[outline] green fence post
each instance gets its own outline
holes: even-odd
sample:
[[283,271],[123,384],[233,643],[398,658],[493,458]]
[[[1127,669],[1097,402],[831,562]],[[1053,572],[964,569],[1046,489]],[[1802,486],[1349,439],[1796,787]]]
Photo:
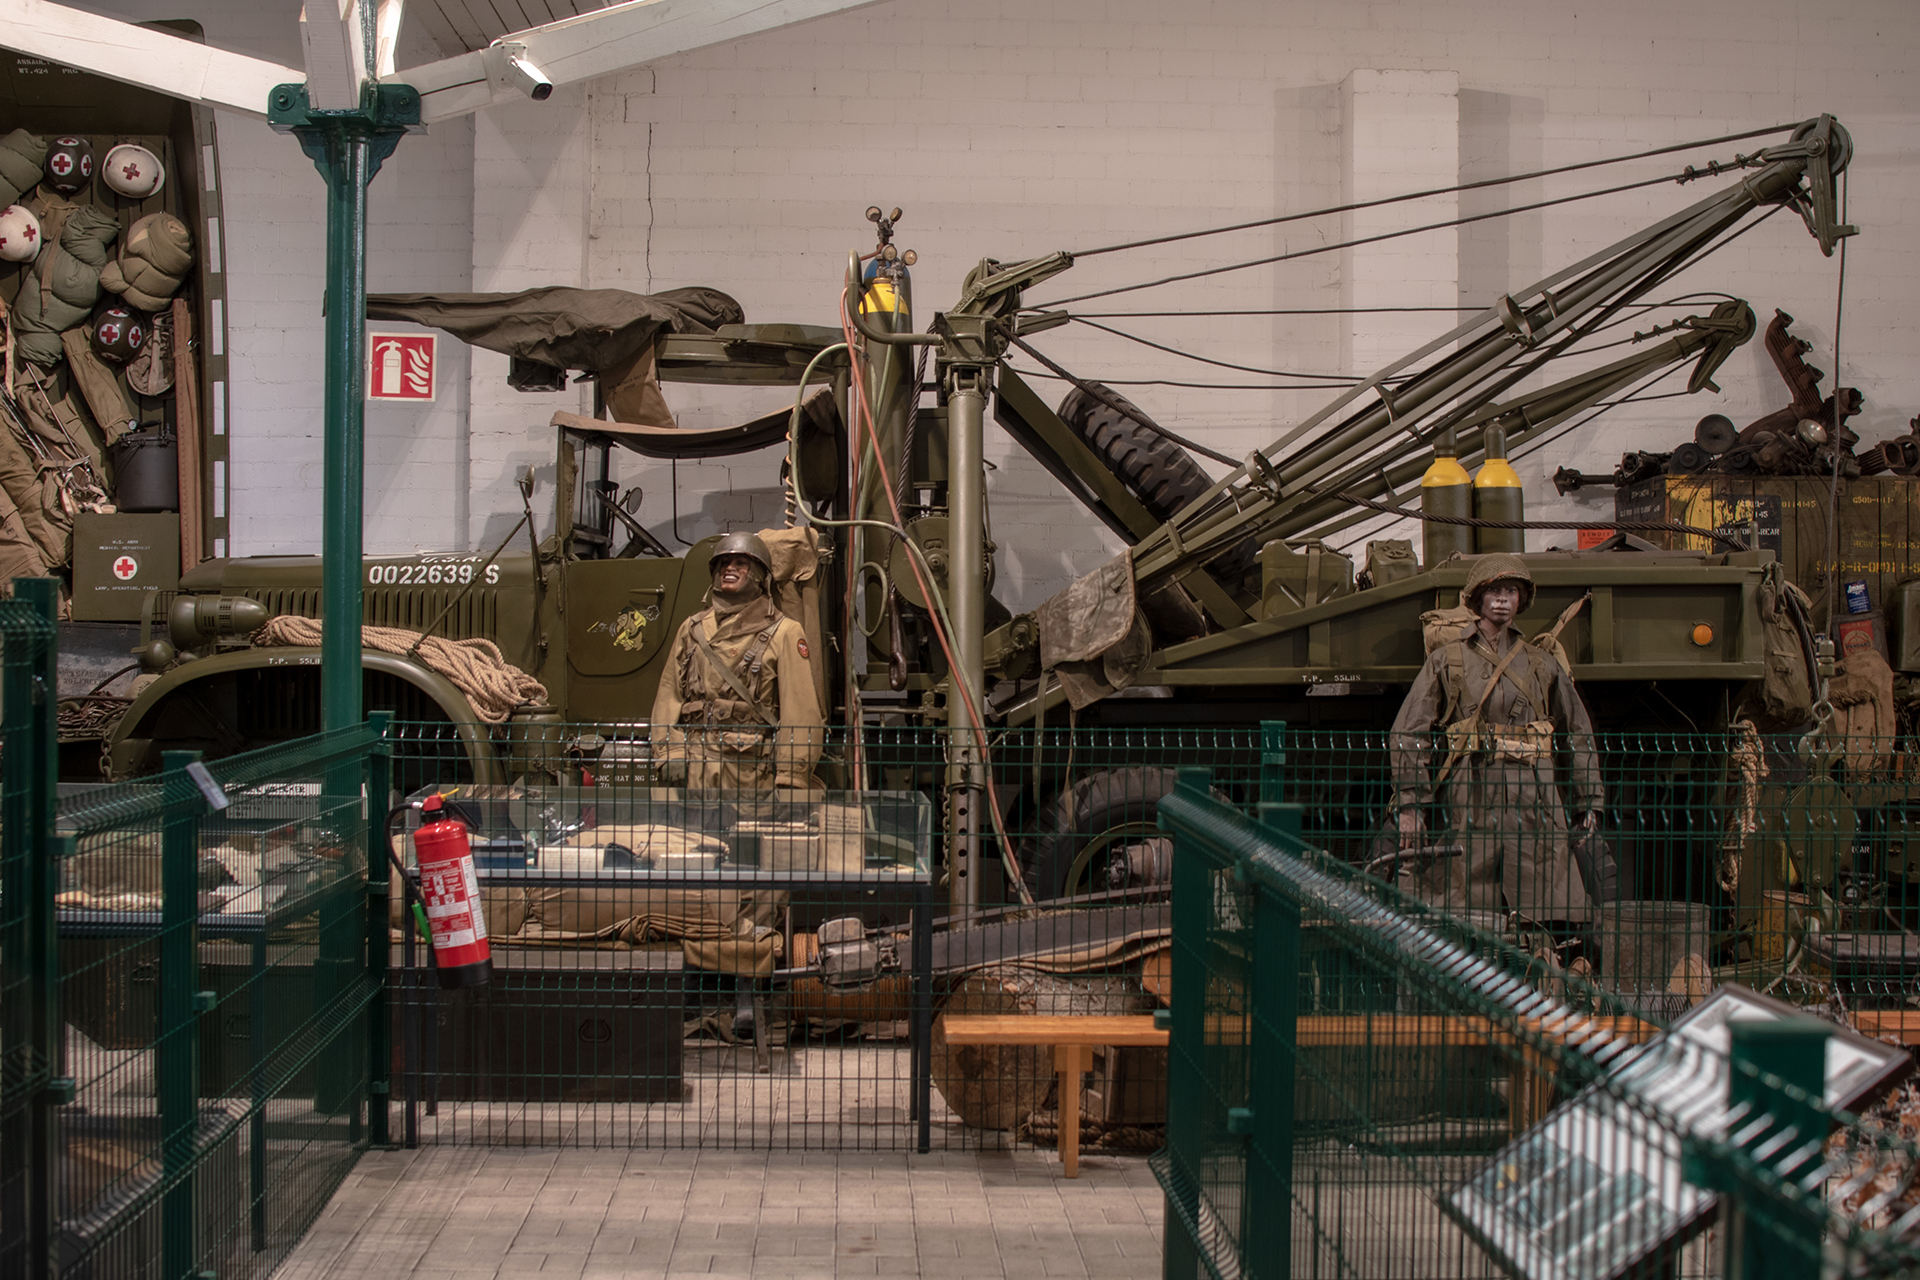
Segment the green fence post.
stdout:
[[386,855],[386,821],[391,783],[391,745],[389,735],[392,712],[378,711],[368,717],[378,738],[368,749],[366,771],[368,806],[365,833],[366,899],[366,973],[374,991],[368,1007],[369,1081],[369,1142],[375,1146],[389,1146],[389,1104],[392,1060],[389,994],[388,990],[390,877]]
[[[1199,1246],[1184,1224],[1199,1221],[1198,1172],[1205,1167],[1203,1100],[1207,1086],[1202,1065],[1204,1052],[1206,967],[1199,940],[1206,938],[1213,901],[1213,876],[1218,862],[1174,831],[1176,844],[1172,860],[1174,944],[1172,950],[1168,1075],[1168,1154],[1173,1186],[1167,1190],[1163,1237],[1163,1280],[1191,1280],[1204,1273]],[[1211,774],[1206,768],[1178,769],[1178,790],[1202,799],[1210,794]],[[1161,830],[1173,831],[1162,818]]]
[[[1774,1118],[1775,1124],[1753,1141],[1762,1144],[1776,1140],[1782,1128],[1794,1128],[1800,1136],[1774,1155],[1783,1158],[1808,1142],[1825,1140],[1829,1122],[1815,1107],[1780,1090],[1768,1076],[1800,1090],[1810,1099],[1821,1098],[1825,1087],[1825,1047],[1831,1028],[1816,1019],[1799,1017],[1773,1022],[1730,1022],[1730,1058],[1729,1103],[1736,1107],[1743,1103]],[[1820,1275],[1824,1202],[1813,1192],[1811,1209],[1801,1212],[1783,1197],[1758,1198],[1748,1178],[1728,1178],[1721,1187],[1726,1225],[1725,1275],[1731,1280],[1812,1280]]]
[[0,735],[7,742],[0,796],[0,899],[9,915],[0,931],[0,967],[9,988],[1,1020],[0,1125],[0,1166],[6,1192],[0,1211],[0,1254],[35,1277],[50,1274],[57,1186],[54,1106],[67,1099],[53,1077],[63,1057],[64,1036],[58,999],[57,934],[54,903],[57,865],[52,835],[57,759],[56,712],[57,666],[56,634],[57,584],[50,578],[15,578],[13,603],[3,603],[6,643],[0,657]]
[[198,751],[167,751],[162,756],[162,797],[166,806],[162,846],[162,925],[159,943],[159,1023],[154,1064],[163,1164],[162,1252],[164,1280],[182,1280],[196,1272],[195,1161],[198,1125],[198,991],[199,987],[198,914],[199,790],[185,769],[202,758]]
[[[1301,908],[1289,897],[1247,876],[1244,863],[1238,870],[1253,892],[1254,929],[1250,991],[1250,1114],[1240,1120],[1249,1142],[1245,1168],[1245,1205],[1272,1207],[1248,1215],[1245,1262],[1247,1275],[1289,1277],[1292,1258],[1292,1160],[1294,1137],[1298,1004],[1302,980],[1300,954]],[[1261,832],[1275,843],[1287,847],[1299,841],[1303,819],[1303,806],[1265,800],[1257,807]],[[1263,763],[1263,795],[1276,795],[1278,787],[1268,790]]]
[[1280,803],[1284,797],[1284,785],[1285,746],[1287,723],[1283,721],[1263,721],[1260,726],[1261,744],[1261,758],[1259,784],[1259,800],[1264,803]]

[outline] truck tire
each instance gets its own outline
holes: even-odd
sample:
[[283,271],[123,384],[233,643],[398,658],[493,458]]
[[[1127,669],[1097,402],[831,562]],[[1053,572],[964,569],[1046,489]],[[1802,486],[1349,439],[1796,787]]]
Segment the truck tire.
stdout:
[[1058,413],[1063,422],[1090,446],[1112,473],[1124,481],[1156,519],[1164,522],[1204,492],[1213,483],[1184,448],[1154,431],[1151,418],[1125,397],[1100,383],[1089,384],[1129,411],[1125,414],[1077,386],[1060,403]]
[[[1100,383],[1087,383],[1116,404],[1126,408],[1126,414],[1076,385],[1061,402],[1057,414],[1099,457],[1105,466],[1129,487],[1154,519],[1165,522],[1205,492],[1214,483],[1183,447],[1158,432],[1151,418],[1125,397]],[[1248,537],[1207,563],[1207,568],[1231,591],[1253,565],[1259,551],[1254,539]]]
[[1164,881],[1168,878],[1149,869],[1170,863],[1170,841],[1157,827],[1157,803],[1178,784],[1175,769],[1140,766],[1096,772],[1082,778],[1069,790],[1055,795],[1036,812],[1031,828],[1022,839],[1021,860],[1030,889],[1038,900]]

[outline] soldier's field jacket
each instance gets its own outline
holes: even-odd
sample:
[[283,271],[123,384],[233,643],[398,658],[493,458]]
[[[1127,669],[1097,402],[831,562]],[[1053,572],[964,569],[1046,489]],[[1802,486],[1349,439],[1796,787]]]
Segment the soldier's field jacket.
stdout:
[[[736,778],[701,780],[702,769],[724,765],[754,773],[770,769],[774,785],[805,787],[822,749],[824,717],[807,664],[821,659],[809,651],[801,625],[780,613],[769,597],[761,596],[735,609],[712,607],[683,622],[671,643],[654,707],[652,736],[655,759],[689,761],[691,785],[732,785]],[[701,651],[691,636],[697,626],[716,655],[730,665],[755,699],[748,705]]]

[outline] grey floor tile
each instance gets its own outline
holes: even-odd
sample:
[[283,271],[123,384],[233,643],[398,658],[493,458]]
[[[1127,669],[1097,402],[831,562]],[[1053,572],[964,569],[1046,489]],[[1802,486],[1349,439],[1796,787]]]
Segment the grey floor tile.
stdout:
[[1065,1182],[1051,1153],[981,1151],[908,1156],[893,1152],[608,1150],[450,1147],[367,1155],[275,1280],[339,1280],[373,1274],[404,1280],[650,1280],[693,1275],[761,1280],[864,1276],[954,1280],[1096,1275],[1105,1280],[1158,1275],[1161,1199],[1143,1162],[1115,1156],[1086,1164],[1082,1179]]

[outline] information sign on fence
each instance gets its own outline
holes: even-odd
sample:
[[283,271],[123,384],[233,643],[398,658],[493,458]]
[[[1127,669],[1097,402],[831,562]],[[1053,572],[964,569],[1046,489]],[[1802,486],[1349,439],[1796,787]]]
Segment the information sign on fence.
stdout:
[[[1516,1276],[1532,1280],[1596,1280],[1625,1274],[1659,1250],[1676,1250],[1711,1222],[1718,1202],[1714,1193],[1686,1179],[1684,1168],[1686,1138],[1724,1139],[1735,1119],[1729,1100],[1730,1024],[1805,1018],[1800,1010],[1729,983],[1679,1020],[1606,1083],[1592,1085],[1504,1150],[1448,1197],[1448,1212]],[[1827,1028],[1825,1101],[1831,1109],[1850,1110],[1882,1093],[1913,1068],[1910,1054],[1835,1026]],[[1683,1134],[1670,1121],[1685,1117],[1691,1131]]]

